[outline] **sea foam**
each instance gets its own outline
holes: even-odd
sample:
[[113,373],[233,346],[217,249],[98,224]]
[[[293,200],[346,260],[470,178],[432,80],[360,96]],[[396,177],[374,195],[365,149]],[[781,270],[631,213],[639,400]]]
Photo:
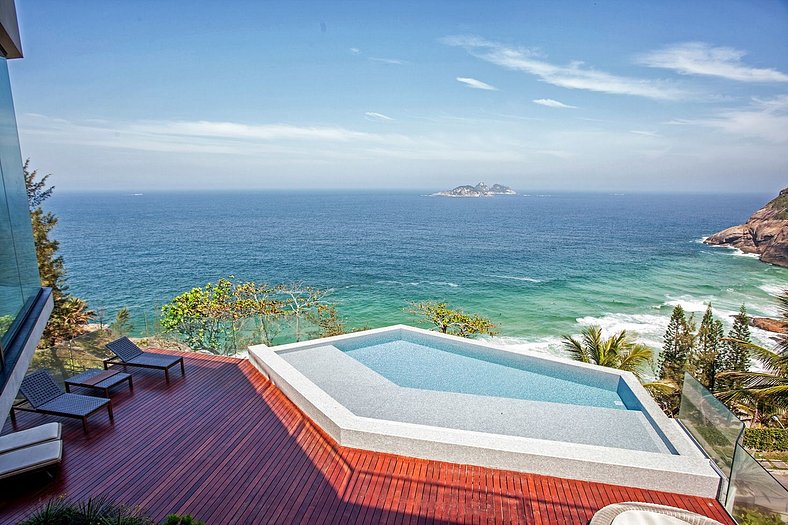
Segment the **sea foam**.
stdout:
[[530,277],[511,276],[505,275],[486,275],[489,277],[503,279],[513,280],[525,282],[535,283],[539,283],[543,282],[542,280]]

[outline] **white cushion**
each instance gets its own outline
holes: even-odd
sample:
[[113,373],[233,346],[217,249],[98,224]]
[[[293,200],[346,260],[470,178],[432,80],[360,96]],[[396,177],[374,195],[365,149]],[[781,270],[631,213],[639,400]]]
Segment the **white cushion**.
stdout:
[[0,454],[21,448],[61,438],[61,423],[53,422],[10,434],[0,436]]
[[56,464],[60,462],[62,458],[62,440],[55,440],[15,450],[0,455],[0,479]]
[[647,510],[627,510],[614,518],[611,525],[686,525],[690,523],[678,518]]

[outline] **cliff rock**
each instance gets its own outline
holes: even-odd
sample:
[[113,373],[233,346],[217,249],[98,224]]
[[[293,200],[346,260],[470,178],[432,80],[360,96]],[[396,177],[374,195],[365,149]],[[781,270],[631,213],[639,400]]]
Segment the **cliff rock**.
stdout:
[[728,246],[737,248],[746,253],[758,253],[761,261],[788,268],[788,188],[784,188],[778,196],[753,214],[745,224],[728,228],[709,237],[703,242],[707,244]]

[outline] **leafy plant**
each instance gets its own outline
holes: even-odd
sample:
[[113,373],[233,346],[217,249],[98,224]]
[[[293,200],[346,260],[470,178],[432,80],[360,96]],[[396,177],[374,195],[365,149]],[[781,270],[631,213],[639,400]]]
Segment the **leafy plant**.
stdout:
[[302,285],[298,283],[289,285],[281,284],[272,286],[262,283],[234,281],[230,278],[223,278],[214,283],[210,283],[178,295],[162,307],[161,325],[164,330],[176,333],[191,348],[208,350],[214,353],[233,353],[247,344],[262,343],[271,346],[282,333],[298,342],[304,337],[334,335],[345,332],[345,327],[336,310],[336,306],[326,301],[327,291]]
[[14,317],[10,315],[4,315],[0,317],[0,339],[6,332],[11,326],[14,320]]
[[135,508],[114,503],[105,498],[95,498],[80,502],[69,501],[63,497],[58,497],[50,500],[30,517],[20,523],[20,525],[154,525],[154,521]]
[[42,286],[52,288],[54,307],[41,339],[41,345],[50,346],[58,342],[72,338],[82,333],[85,325],[93,316],[93,312],[89,310],[86,302],[69,294],[63,257],[58,254],[59,242],[51,237],[52,232],[58,222],[58,218],[52,213],[44,210],[43,204],[53,193],[55,187],[46,185],[51,173],[39,178],[36,170],[30,171],[28,158],[23,166],[37,259]]
[[742,509],[734,507],[733,513],[736,520],[740,525],[784,525],[785,523],[779,514],[766,510],[762,510],[755,508]]
[[418,315],[433,325],[443,333],[467,337],[480,334],[497,335],[497,326],[489,319],[476,314],[468,314],[461,310],[449,308],[448,303],[428,301],[414,304],[406,311]]
[[716,389],[716,377],[721,368],[722,362],[721,350],[723,346],[724,329],[720,320],[714,318],[711,303],[709,303],[700,324],[696,338],[696,344],[693,358],[697,379],[713,393]]
[[748,346],[751,342],[751,338],[749,326],[749,319],[744,305],[742,305],[739,312],[734,318],[734,323],[726,339],[724,339],[720,351],[720,369],[718,373],[717,385],[717,389],[722,391],[739,388],[741,381],[735,378],[727,377],[723,377],[719,374],[726,371],[737,371],[739,372],[748,371],[750,363],[750,351]]
[[608,338],[603,337],[601,328],[597,326],[588,326],[583,329],[580,341],[569,335],[562,336],[564,347],[572,358],[578,361],[609,367],[631,372],[640,379],[644,371],[648,369],[653,357],[652,351],[647,347],[632,340],[624,329]]
[[[732,340],[748,349],[751,353],[760,363],[762,369],[758,371],[729,371],[721,373],[719,377],[733,380],[739,387],[722,392],[717,396],[725,402],[751,407],[755,413],[753,417],[754,421],[759,421],[759,414],[765,413],[769,415],[784,414],[788,409],[788,334],[781,334],[777,346],[772,350],[744,341]],[[788,320],[788,290],[778,297],[783,319]]]
[[133,331],[134,327],[130,320],[130,313],[127,307],[122,307],[117,313],[114,322],[110,325],[110,329],[114,337],[120,337],[128,334]]
[[779,452],[788,451],[788,429],[782,428],[749,428],[745,430],[743,443],[745,447],[754,450],[764,452]]
[[689,359],[692,353],[695,341],[693,317],[688,319],[682,306],[677,304],[673,309],[669,323],[663,338],[663,347],[660,357],[660,361],[658,369],[658,378],[679,384],[689,363]]
[[169,514],[162,523],[162,525],[206,525],[202,520],[199,520],[190,515],[181,515]]

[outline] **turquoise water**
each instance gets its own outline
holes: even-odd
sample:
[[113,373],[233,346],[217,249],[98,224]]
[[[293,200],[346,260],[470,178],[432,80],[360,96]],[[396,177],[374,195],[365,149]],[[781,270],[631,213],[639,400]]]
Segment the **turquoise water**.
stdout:
[[181,292],[231,274],[241,279],[274,282],[300,281],[332,290],[340,312],[354,328],[417,322],[405,309],[410,301],[441,300],[490,317],[499,325],[503,341],[536,350],[560,352],[559,335],[578,333],[584,325],[599,324],[608,330],[631,329],[644,342],[658,347],[672,306],[678,303],[699,314],[709,300],[725,323],[743,301],[755,315],[775,315],[776,309],[772,295],[788,285],[788,272],[727,249],[701,245],[700,238],[742,221],[769,199],[769,195],[627,195],[575,194],[537,195],[484,199],[443,199],[411,193],[215,193],[169,194],[56,194],[50,202],[61,221],[56,232],[68,270],[71,290],[110,318],[121,305],[130,307],[137,333],[149,332],[160,305]]
[[532,359],[526,360],[507,358],[496,352],[482,352],[474,348],[464,348],[459,345],[436,340],[411,336],[404,338],[388,336],[335,343],[336,347],[366,366],[396,384],[403,387],[469,394],[617,409],[628,409],[617,392],[618,382],[606,382],[573,367],[538,362]]

